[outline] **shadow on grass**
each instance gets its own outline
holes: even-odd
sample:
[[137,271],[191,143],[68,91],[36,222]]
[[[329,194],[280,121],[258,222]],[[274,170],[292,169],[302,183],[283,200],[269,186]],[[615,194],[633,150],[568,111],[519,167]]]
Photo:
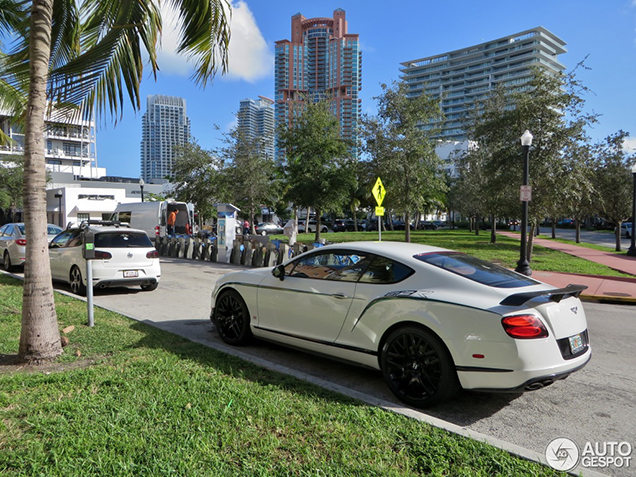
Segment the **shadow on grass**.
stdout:
[[[133,323],[132,328],[146,335],[134,346],[139,347],[159,348],[175,354],[181,359],[189,359],[203,366],[209,366],[231,377],[249,380],[264,387],[273,386],[278,388],[347,404],[357,403],[356,397],[370,404],[391,407],[408,407],[391,394],[382,377],[380,371],[364,368],[255,339],[250,345],[236,348],[230,347],[221,342],[212,324],[204,320],[176,320],[157,324],[164,330],[157,329],[155,323]],[[461,391],[454,399],[420,411],[428,415],[462,426],[467,426],[495,414],[518,398],[521,394],[493,393],[480,393]],[[307,375],[323,382],[325,387],[304,380],[302,375]],[[350,396],[339,393],[338,386],[354,392]],[[175,332],[187,335],[200,342],[195,343]]]

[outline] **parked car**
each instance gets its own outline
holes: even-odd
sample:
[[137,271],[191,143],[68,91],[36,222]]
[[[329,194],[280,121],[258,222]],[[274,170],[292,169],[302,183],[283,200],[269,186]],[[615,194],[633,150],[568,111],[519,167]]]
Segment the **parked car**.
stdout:
[[355,231],[355,225],[353,219],[336,219],[333,224],[333,232]]
[[[2,257],[3,268],[7,271],[11,271],[16,268],[24,265],[26,258],[26,235],[24,223],[9,223],[0,227],[0,257]],[[47,224],[47,233],[49,242],[60,232],[64,229],[54,224]]]
[[[309,223],[308,232],[311,233],[315,233],[316,229],[316,221],[314,220],[310,220]],[[306,221],[302,220],[304,221],[299,221],[298,230],[299,233],[305,233],[305,225]],[[325,233],[329,231],[328,226],[321,221],[321,232]]]
[[263,235],[263,236],[271,234],[283,234],[283,227],[277,224],[270,222],[266,223],[259,223],[255,226],[255,230],[256,234]]
[[82,254],[84,242],[82,233],[84,229],[94,233],[94,242],[95,258],[92,262],[93,287],[100,288],[127,286],[140,286],[143,291],[151,291],[157,288],[161,275],[159,255],[145,231],[131,228],[124,224],[120,225],[112,222],[91,223],[82,223],[80,227],[75,227],[65,230],[54,238],[49,245],[49,250],[52,279],[68,283],[73,293],[85,296],[87,283],[85,274],[86,262]]
[[273,268],[235,272],[221,277],[212,291],[211,318],[221,338],[228,344],[241,345],[256,337],[380,370],[390,390],[400,399],[412,406],[426,407],[451,397],[459,388],[519,392],[539,389],[565,377],[585,366],[591,357],[585,313],[578,297],[584,286],[573,285],[558,289],[507,269],[458,252],[419,244],[388,242],[357,242],[330,245],[309,251]]
[[621,237],[631,238],[631,237],[633,233],[633,223],[629,222],[623,222],[621,225]]
[[422,223],[421,228],[425,230],[438,230],[439,227],[437,223],[429,221],[427,221]]

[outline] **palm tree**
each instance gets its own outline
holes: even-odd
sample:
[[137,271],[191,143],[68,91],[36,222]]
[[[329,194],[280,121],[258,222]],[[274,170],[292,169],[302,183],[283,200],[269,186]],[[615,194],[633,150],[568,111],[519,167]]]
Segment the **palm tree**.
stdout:
[[[21,0],[0,0],[0,30],[19,39],[14,52],[0,55],[0,94],[12,92],[13,114],[16,120],[23,119],[25,132],[24,219],[28,237],[24,278],[22,329],[18,356],[21,361],[35,363],[51,360],[62,353],[51,281],[46,230],[45,166],[43,135],[46,115],[50,108],[74,117],[91,118],[93,113],[121,115],[125,92],[136,110],[141,108],[139,89],[143,71],[143,51],[147,53],[153,76],[157,73],[156,49],[162,26],[158,0],[32,0],[29,13],[28,3]],[[230,5],[226,0],[167,0],[179,15],[181,40],[178,51],[194,59],[196,70],[193,76],[196,82],[204,86],[220,67],[223,73],[227,69]],[[9,100],[1,99],[0,106],[7,106]],[[26,109],[22,108],[24,96],[28,98]]]

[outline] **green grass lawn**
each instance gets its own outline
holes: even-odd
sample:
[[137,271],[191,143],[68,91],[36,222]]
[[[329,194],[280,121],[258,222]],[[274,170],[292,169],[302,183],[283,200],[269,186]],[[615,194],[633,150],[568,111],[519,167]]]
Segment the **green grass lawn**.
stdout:
[[[519,258],[520,250],[520,241],[499,235],[495,244],[490,243],[490,231],[481,231],[479,236],[466,230],[457,230],[442,229],[434,231],[411,231],[411,242],[430,245],[459,251],[514,269]],[[623,277],[634,277],[599,264],[554,250],[534,245],[531,266],[533,270],[541,271]],[[338,233],[324,233],[320,236],[330,242],[345,242],[366,240],[377,241],[378,237],[378,232],[340,232]],[[404,241],[405,231],[382,232],[382,241]],[[299,234],[298,242],[311,243],[315,239],[315,234]],[[281,235],[274,238],[286,240],[288,238]]]
[[[548,468],[520,459],[480,442],[450,434],[416,421],[360,402],[249,363],[103,309],[95,308],[95,328],[86,327],[86,303],[55,293],[60,328],[76,326],[68,335],[70,343],[54,368],[31,370],[0,366],[0,476],[264,476],[277,475],[312,476],[408,476],[412,475],[463,476],[559,475]],[[19,342],[22,282],[0,275],[0,355],[15,354]]]

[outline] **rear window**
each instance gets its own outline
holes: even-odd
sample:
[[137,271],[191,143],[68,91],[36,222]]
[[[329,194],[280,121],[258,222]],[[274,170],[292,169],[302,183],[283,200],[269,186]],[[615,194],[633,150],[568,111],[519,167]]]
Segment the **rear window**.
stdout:
[[106,248],[116,248],[139,247],[153,247],[151,242],[146,233],[130,232],[103,232],[95,235],[95,247]]
[[427,263],[485,285],[500,288],[512,288],[536,285],[538,282],[530,278],[489,262],[467,255],[456,252],[440,252],[436,253],[426,253],[413,256],[418,260]]

